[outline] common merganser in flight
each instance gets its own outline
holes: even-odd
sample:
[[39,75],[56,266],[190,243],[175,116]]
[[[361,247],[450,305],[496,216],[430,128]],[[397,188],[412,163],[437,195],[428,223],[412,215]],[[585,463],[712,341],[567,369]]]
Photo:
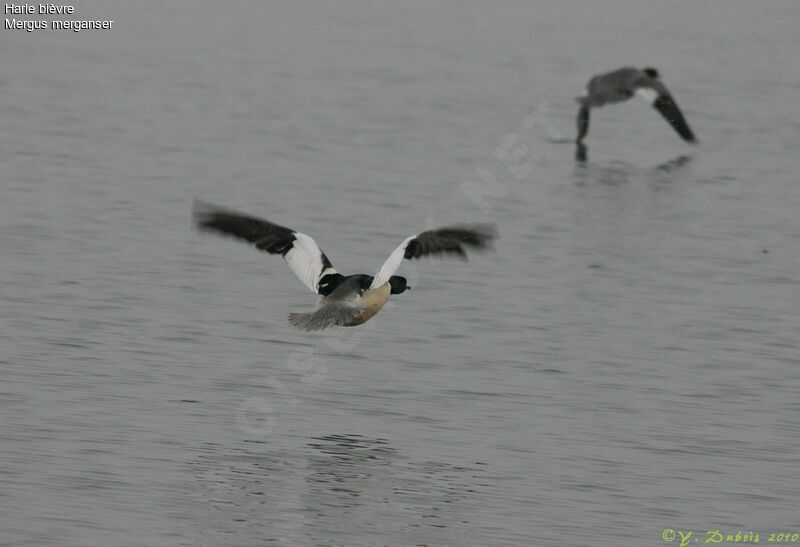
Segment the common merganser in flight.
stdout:
[[392,294],[400,294],[410,289],[405,277],[394,275],[404,259],[415,259],[423,256],[451,254],[466,259],[465,247],[483,249],[489,246],[496,236],[495,226],[491,225],[454,226],[425,231],[405,239],[373,276],[362,274],[346,276],[340,274],[310,236],[256,217],[195,200],[193,208],[194,225],[200,230],[211,231],[243,240],[268,253],[281,255],[300,280],[319,297],[316,311],[308,313],[291,313],[288,317],[290,323],[298,329],[310,331],[336,326],[354,326],[362,324],[379,312]]
[[587,84],[586,94],[575,99],[581,104],[577,118],[577,127],[578,133],[576,142],[581,145],[589,130],[590,109],[600,107],[606,104],[624,101],[638,94],[649,100],[654,108],[663,116],[682,138],[688,142],[697,142],[695,137],[671,94],[661,80],[658,71],[654,68],[647,68],[641,69],[626,67],[605,74],[594,76]]

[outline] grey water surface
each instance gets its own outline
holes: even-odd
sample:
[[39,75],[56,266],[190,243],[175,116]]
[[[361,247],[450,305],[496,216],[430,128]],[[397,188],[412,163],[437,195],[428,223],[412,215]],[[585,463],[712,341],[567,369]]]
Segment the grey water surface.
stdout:
[[[664,529],[692,530],[702,543],[708,530],[800,531],[800,147],[798,2],[671,2],[211,2],[188,2],[80,2],[73,19],[114,19],[109,31],[0,30],[0,545],[663,545]],[[314,298],[279,258],[192,230],[189,211],[194,197],[260,215],[312,235],[342,273],[373,273],[406,235],[451,222],[495,222],[501,236],[492,252],[473,254],[468,262],[426,260],[403,268],[413,287],[363,327],[308,334],[292,330],[285,316],[313,308]],[[636,100],[594,111],[585,162],[574,160],[575,98],[592,75],[627,66],[657,66],[701,142],[689,147],[646,103]]]

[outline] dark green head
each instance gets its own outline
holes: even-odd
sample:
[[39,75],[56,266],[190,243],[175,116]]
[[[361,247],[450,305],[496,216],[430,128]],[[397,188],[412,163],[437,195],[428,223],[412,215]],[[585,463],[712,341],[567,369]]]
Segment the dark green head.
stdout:
[[389,283],[391,288],[391,294],[400,294],[412,288],[407,284],[407,278],[400,276],[393,276],[389,279]]

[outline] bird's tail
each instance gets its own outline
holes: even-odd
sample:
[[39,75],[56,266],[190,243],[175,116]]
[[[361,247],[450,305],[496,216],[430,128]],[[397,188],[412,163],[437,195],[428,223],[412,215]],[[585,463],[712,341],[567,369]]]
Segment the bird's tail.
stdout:
[[364,307],[358,307],[346,304],[332,303],[321,305],[315,312],[305,313],[289,313],[288,320],[291,325],[298,329],[308,331],[322,330],[334,326],[345,326],[352,322],[358,315],[364,311]]

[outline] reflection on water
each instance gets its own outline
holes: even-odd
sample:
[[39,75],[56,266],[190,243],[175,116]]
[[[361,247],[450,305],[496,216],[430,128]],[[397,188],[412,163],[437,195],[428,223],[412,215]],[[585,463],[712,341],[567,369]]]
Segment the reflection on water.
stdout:
[[680,155],[677,157],[662,163],[656,166],[655,169],[661,171],[668,172],[673,171],[682,167],[688,164],[693,158],[693,156],[687,155]]
[[470,522],[473,508],[480,505],[482,493],[489,481],[482,477],[487,466],[479,461],[468,467],[433,461],[417,461],[406,456],[383,438],[370,438],[355,434],[333,434],[310,439],[300,460],[294,452],[243,450],[226,453],[224,446],[207,445],[205,455],[192,464],[199,488],[193,495],[206,499],[204,504],[215,509],[202,520],[207,526],[205,534],[248,536],[253,540],[299,543],[330,541],[335,538],[344,543],[365,541],[364,530],[370,529],[370,522],[382,522],[382,531],[372,539],[378,541],[395,534],[398,541],[414,531],[427,541],[452,536],[453,530],[441,536],[446,529]]
[[582,163],[579,165],[580,169],[576,171],[576,180],[577,184],[596,183],[611,185],[624,184],[637,177],[637,168],[629,163],[617,160],[606,164]]
[[[665,172],[671,172],[687,165],[694,157],[690,155],[682,154],[681,155],[663,162],[655,166],[654,170]],[[575,158],[576,162],[580,165],[585,165],[588,161],[588,146],[584,143],[580,142],[576,143]]]
[[[366,482],[375,475],[373,467],[390,465],[396,450],[390,447],[385,439],[368,439],[358,435],[330,435],[314,439],[308,446],[319,452],[309,454],[309,463],[312,471],[306,479],[311,489],[323,495],[331,492],[340,503],[331,503],[331,506],[349,506],[360,504],[352,498],[359,498],[369,486]],[[339,496],[342,492],[346,496]]]
[[651,179],[655,182],[669,182],[663,176],[667,174],[671,175],[687,167],[695,156],[682,154],[649,168],[643,168],[625,161],[616,160],[606,163],[592,163],[588,161],[587,145],[579,142],[576,146],[576,157],[577,165],[580,169],[576,170],[575,175],[577,184],[583,184],[591,182],[612,185],[621,184],[638,179]]

